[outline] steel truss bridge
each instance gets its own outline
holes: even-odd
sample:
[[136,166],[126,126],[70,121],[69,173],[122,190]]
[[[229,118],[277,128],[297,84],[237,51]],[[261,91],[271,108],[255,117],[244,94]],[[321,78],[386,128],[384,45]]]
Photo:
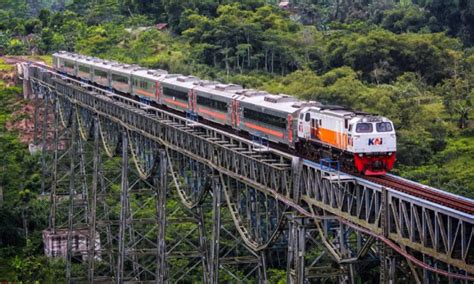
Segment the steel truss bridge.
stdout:
[[43,234],[55,243],[57,255],[64,250],[66,278],[68,282],[141,282],[270,283],[276,269],[286,272],[287,283],[378,283],[467,283],[474,280],[474,219],[471,215],[351,176],[283,152],[257,144],[237,136],[61,75],[37,64],[25,65],[30,76],[23,76],[36,100],[35,118],[36,144],[42,146],[43,190],[50,197],[51,207],[50,227]]

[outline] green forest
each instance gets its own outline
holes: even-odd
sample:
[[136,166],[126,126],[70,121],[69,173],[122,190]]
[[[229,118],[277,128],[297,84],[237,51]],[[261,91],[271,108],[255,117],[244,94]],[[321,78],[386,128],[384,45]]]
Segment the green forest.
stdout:
[[[170,0],[152,1],[130,0],[46,0],[38,1],[16,0],[0,0],[0,55],[50,55],[60,49],[185,74],[191,74],[203,78],[235,83],[276,93],[285,93],[304,99],[339,105],[386,116],[395,123],[398,141],[397,165],[393,173],[435,187],[474,198],[474,0],[290,0],[290,7],[283,9],[275,1],[253,0]],[[38,198],[41,186],[38,157],[28,154],[27,146],[19,142],[18,133],[6,131],[5,124],[22,102],[15,98],[21,90],[17,87],[7,87],[0,82],[0,160],[0,175],[2,194],[0,202],[0,280],[25,281],[58,279],[60,263],[47,263],[41,255],[41,229],[47,227],[48,202]],[[0,72],[12,67],[0,63]]]

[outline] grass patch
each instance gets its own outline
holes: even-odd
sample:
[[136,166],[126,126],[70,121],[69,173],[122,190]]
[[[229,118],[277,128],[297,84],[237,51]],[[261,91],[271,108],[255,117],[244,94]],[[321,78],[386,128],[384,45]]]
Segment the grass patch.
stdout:
[[0,72],[9,72],[13,70],[14,68],[14,66],[7,64],[5,64],[5,62],[3,58],[0,58]]

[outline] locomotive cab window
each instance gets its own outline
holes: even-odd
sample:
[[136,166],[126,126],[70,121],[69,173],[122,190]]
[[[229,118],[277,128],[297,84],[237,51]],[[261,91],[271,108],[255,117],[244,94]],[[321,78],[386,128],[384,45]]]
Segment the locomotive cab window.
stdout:
[[377,132],[389,132],[393,130],[393,128],[390,122],[379,122],[381,123],[376,123],[376,128]]
[[373,125],[370,123],[358,123],[356,126],[356,132],[359,133],[369,133],[373,132]]
[[310,120],[310,113],[308,113],[310,112],[306,113],[305,120],[307,122],[311,121]]

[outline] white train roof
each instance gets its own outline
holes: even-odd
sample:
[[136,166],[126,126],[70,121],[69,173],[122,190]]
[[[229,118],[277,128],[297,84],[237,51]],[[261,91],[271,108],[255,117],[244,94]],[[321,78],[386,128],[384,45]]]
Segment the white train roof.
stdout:
[[83,65],[88,65],[88,66],[93,64],[94,62],[94,58],[92,57],[83,56],[79,56],[78,58],[77,56],[76,62]]
[[204,93],[216,96],[224,97],[228,99],[232,99],[235,98],[236,94],[243,89],[242,86],[233,84],[223,84],[219,82],[213,81],[201,80],[194,83],[194,89],[198,92]]
[[110,69],[111,72],[114,73],[120,73],[130,75],[135,72],[139,70],[147,70],[137,65],[122,64],[120,63],[111,62]]
[[287,95],[283,94],[275,95],[263,92],[257,92],[252,95],[246,95],[244,94],[238,97],[239,101],[255,105],[255,106],[273,110],[278,112],[293,113],[301,109],[301,101],[294,97]]
[[337,106],[326,106],[322,105],[317,107],[311,107],[309,111],[336,116],[339,117],[346,117],[350,116],[351,117],[356,115],[353,111],[346,108],[341,107]]
[[137,70],[132,73],[133,75],[134,76],[147,79],[150,80],[156,80],[161,81],[165,78],[168,73],[166,70],[156,69],[158,70],[150,69],[139,69],[141,70]]
[[194,88],[194,82],[200,81],[199,80],[199,78],[192,76],[186,76],[179,74],[169,74],[164,76],[163,80],[161,80],[161,82],[175,86],[178,86],[182,88],[190,89]]
[[196,91],[237,100],[244,103],[248,103],[260,107],[270,109],[274,111],[288,113],[294,113],[301,110],[306,107],[310,107],[307,110],[339,117],[344,117],[361,118],[361,121],[377,120],[378,121],[391,121],[384,117],[357,112],[338,106],[325,106],[318,102],[312,101],[303,101],[291,96],[283,94],[274,95],[264,91],[249,89],[245,89],[238,85],[232,84],[224,84],[219,82],[202,80],[193,76],[186,76],[179,74],[169,74],[164,70],[158,70],[142,68],[137,65],[131,65],[85,56],[69,52],[61,51],[53,54],[53,56],[64,59],[88,64],[99,68],[103,68],[114,72],[131,75],[157,81],[187,89],[194,89]]

